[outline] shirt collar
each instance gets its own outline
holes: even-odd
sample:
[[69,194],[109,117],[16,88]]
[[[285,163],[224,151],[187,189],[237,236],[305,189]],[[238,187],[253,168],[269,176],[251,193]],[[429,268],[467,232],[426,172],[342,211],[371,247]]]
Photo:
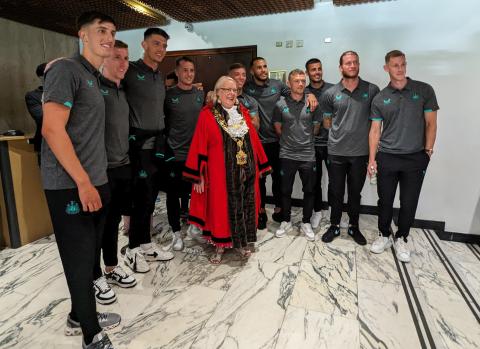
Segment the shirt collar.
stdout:
[[410,78],[408,76],[407,79],[407,83],[402,90],[399,90],[395,88],[391,85],[391,81],[387,86],[387,89],[392,93],[393,93],[397,91],[401,91],[405,90],[409,91],[412,90],[412,82]]
[[101,75],[100,78],[101,83],[106,86],[111,88],[120,89],[118,90],[122,89],[122,85],[116,86],[118,85],[114,82],[105,77],[106,76]]
[[92,74],[97,77],[100,75],[99,71],[82,55],[78,55],[73,57],[73,59],[77,61],[81,64]]
[[158,66],[156,70],[154,70],[143,61],[143,59],[140,59],[136,62],[143,70],[148,71],[155,73],[159,73],[159,68]]

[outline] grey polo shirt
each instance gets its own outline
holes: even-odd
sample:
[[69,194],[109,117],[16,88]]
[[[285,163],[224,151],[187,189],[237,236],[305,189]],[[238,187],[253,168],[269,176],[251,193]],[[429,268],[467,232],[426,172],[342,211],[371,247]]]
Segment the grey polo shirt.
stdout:
[[296,102],[291,96],[285,97],[282,96],[276,104],[273,115],[273,123],[280,123],[282,126],[282,132],[280,138],[280,153],[279,157],[292,160],[301,161],[315,161],[314,138],[314,124],[321,122],[321,113],[317,108],[313,113],[306,105],[306,97]]
[[113,168],[129,164],[129,158],[128,154],[129,146],[129,106],[123,88],[115,83],[102,76],[100,78],[100,91],[103,96],[105,104],[105,116],[106,120],[105,131],[105,144],[107,153],[108,167]]
[[243,89],[244,93],[254,98],[258,103],[260,124],[259,133],[260,139],[262,143],[270,143],[278,141],[278,137],[274,130],[272,122],[273,112],[276,104],[279,100],[281,96],[288,96],[290,93],[289,88],[281,81],[274,79],[267,79],[265,85],[261,86],[257,85],[254,81],[248,81]]
[[[327,90],[334,85],[332,84],[324,81],[324,82],[321,87],[317,89],[317,88],[312,87],[310,83],[306,88],[305,92],[313,94],[316,98],[319,104],[321,102],[322,96],[326,90]],[[316,136],[315,137],[315,146],[327,146],[328,141],[328,137],[329,131],[321,125],[320,133]]]
[[370,109],[372,100],[379,91],[379,86],[360,79],[358,86],[352,93],[344,87],[341,81],[328,89],[322,96],[321,108],[323,112],[323,117],[332,117],[332,126],[329,132],[328,147],[328,153],[333,155],[344,156],[364,156],[369,154],[368,136],[370,125]]
[[[71,58],[60,60],[54,63],[44,76],[44,88],[43,99],[44,103],[53,102],[70,108],[69,118],[66,127],[66,131],[72,143],[75,152],[82,166],[89,176],[91,182],[95,187],[108,183],[106,171],[107,167],[107,159],[105,147],[105,109],[103,97],[100,91],[98,79],[100,73],[82,56],[76,56]],[[43,141],[42,150],[41,172],[44,189],[51,190],[72,189],[78,187],[56,158],[47,142]]]
[[379,151],[387,153],[398,154],[406,154],[418,152],[423,150],[425,145],[425,118],[424,113],[438,110],[439,108],[433,88],[429,85],[425,83],[407,78],[407,85],[401,90],[395,89],[390,84],[381,91],[374,99],[372,103],[371,114],[371,120],[383,122],[383,128],[379,144]]
[[[141,58],[137,61],[131,62],[124,79],[123,83],[130,109],[130,126],[146,130],[159,131],[164,129],[164,109],[165,91],[164,78],[159,70],[154,70],[145,64]],[[151,138],[144,143],[143,149],[154,149],[155,138]]]
[[174,153],[176,161],[186,161],[190,145],[194,132],[200,111],[202,109],[204,101],[204,92],[194,87],[190,90],[183,90],[176,86],[166,91],[165,107],[166,125],[168,136],[167,141]]
[[254,98],[243,92],[242,93],[242,94],[237,97],[241,104],[243,104],[248,110],[251,117],[258,117],[258,103]]

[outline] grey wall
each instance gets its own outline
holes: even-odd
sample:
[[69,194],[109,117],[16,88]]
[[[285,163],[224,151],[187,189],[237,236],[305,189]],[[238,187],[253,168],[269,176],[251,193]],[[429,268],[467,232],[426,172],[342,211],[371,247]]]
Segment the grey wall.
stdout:
[[70,56],[78,51],[78,39],[73,37],[37,28],[0,18],[0,131],[7,129],[20,129],[26,132],[34,132],[35,126],[25,106],[24,96],[26,91],[31,90],[38,86],[40,82],[35,74],[35,70],[38,64],[62,56]]

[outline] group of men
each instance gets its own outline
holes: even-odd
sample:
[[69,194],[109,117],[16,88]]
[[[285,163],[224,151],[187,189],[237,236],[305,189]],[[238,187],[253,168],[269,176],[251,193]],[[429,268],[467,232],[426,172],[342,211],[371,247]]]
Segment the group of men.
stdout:
[[[78,28],[83,47],[81,55],[59,60],[48,67],[44,78],[41,173],[56,238],[72,301],[72,309],[67,318],[66,335],[83,335],[83,348],[113,348],[104,330],[120,324],[120,315],[112,313],[97,313],[95,301],[108,305],[117,299],[109,284],[132,288],[136,283],[135,277],[125,272],[118,262],[118,227],[122,215],[130,217],[129,242],[123,261],[133,272],[144,273],[150,270],[149,262],[171,260],[174,256],[172,252],[153,243],[150,232],[152,215],[159,190],[166,191],[168,220],[173,232],[172,250],[184,249],[180,221],[181,210],[180,199],[187,197],[192,187],[182,180],[182,172],[198,115],[205,102],[203,91],[194,86],[195,64],[189,57],[181,57],[176,62],[177,85],[167,90],[159,65],[165,56],[169,35],[160,28],[148,28],[141,43],[145,55],[137,61],[129,63],[128,46],[115,38],[115,22],[111,17],[97,12],[88,12],[79,17]],[[371,251],[379,254],[395,243],[398,258],[406,263],[410,258],[406,240],[413,221],[423,178],[435,141],[437,104],[433,90],[429,85],[406,78],[406,56],[398,50],[387,53],[385,68],[392,81],[380,93],[377,86],[359,78],[359,57],[354,51],[346,51],[340,58],[341,81],[336,86],[323,81],[321,61],[315,58],[306,62],[306,72],[297,69],[290,72],[287,85],[269,77],[266,59],[255,57],[249,67],[253,78],[247,82],[247,68],[241,63],[232,64],[227,74],[237,82],[237,98],[249,111],[272,168],[272,190],[275,207],[272,218],[281,224],[275,235],[282,238],[291,228],[291,195],[296,172],[300,174],[304,194],[301,230],[308,240],[313,240],[324,210],[331,206],[330,226],[321,238],[325,243],[339,236],[346,179],[348,188],[348,234],[358,243],[364,245],[366,241],[359,228],[360,195],[367,173],[378,176],[379,212],[379,238],[372,244]],[[394,240],[390,239],[393,202],[398,182],[401,189],[399,227]],[[263,178],[261,185],[261,206],[257,228],[266,229],[266,184]],[[327,204],[322,199],[322,162],[326,165],[329,175]],[[191,236],[197,238],[201,232],[191,226]],[[103,272],[100,266],[101,250],[105,267]],[[306,86],[306,75],[311,83]]]

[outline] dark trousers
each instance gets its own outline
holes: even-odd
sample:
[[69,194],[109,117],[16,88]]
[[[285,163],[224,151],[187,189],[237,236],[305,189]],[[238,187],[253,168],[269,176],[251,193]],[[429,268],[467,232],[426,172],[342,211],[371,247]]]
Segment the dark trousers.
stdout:
[[400,188],[400,208],[398,220],[398,230],[394,237],[407,237],[414,220],[423,181],[430,157],[423,151],[411,154],[390,154],[381,152],[377,153],[376,159],[377,163],[377,188],[379,199],[378,204],[379,208],[378,223],[379,230],[383,236],[389,236],[391,223],[393,214],[393,205],[397,187],[398,184]]
[[67,283],[71,298],[72,307],[70,315],[75,321],[79,321],[81,326],[86,343],[90,342],[95,334],[101,332],[96,313],[96,305],[93,288],[94,272],[94,266],[100,262],[100,250],[106,215],[105,207],[109,204],[110,197],[108,184],[96,188],[99,192],[103,205],[102,209],[94,213],[87,213],[83,212],[77,189],[55,190],[45,190],[46,197],[53,225],[55,236]]
[[347,212],[349,216],[349,225],[358,226],[359,216],[360,210],[361,194],[366,178],[368,156],[345,156],[329,155],[328,158],[330,163],[329,168],[329,183],[331,198],[331,215],[330,220],[332,225],[339,225],[342,215],[345,190],[345,180],[347,181],[348,201],[347,208]]
[[[101,249],[105,266],[114,266],[118,265],[118,228],[122,215],[130,216],[132,208],[132,178],[130,165],[126,165],[120,167],[108,169],[107,172],[111,197],[110,204],[108,205]],[[102,275],[100,263],[95,266],[94,277],[96,279]]]
[[174,232],[180,231],[181,227],[180,222],[181,209],[180,200],[188,196],[192,188],[191,183],[187,182],[182,179],[182,174],[185,162],[181,161],[172,161],[168,163],[169,180],[168,178],[169,183],[167,191],[167,197],[166,201],[168,222]]
[[140,150],[135,156],[135,161],[132,161],[133,197],[133,204],[130,224],[129,241],[129,248],[134,249],[142,244],[151,243],[151,238],[150,231],[151,219],[154,209],[157,196],[160,189],[165,189],[165,162],[156,158],[153,150]]
[[302,184],[302,189],[304,194],[303,203],[303,223],[310,223],[310,220],[314,204],[314,194],[316,177],[315,170],[315,162],[303,161],[298,161],[280,158],[281,173],[281,183],[282,203],[283,221],[289,222],[291,217],[291,197],[296,173],[299,172],[300,177]]
[[328,146],[315,146],[316,164],[316,179],[315,192],[314,209],[317,213],[323,209],[327,209],[330,201],[330,187],[328,184],[327,197],[327,204],[325,205],[323,201],[322,180],[322,162],[324,162],[327,168],[327,174],[329,166],[328,159]]
[[[280,185],[281,181],[280,176],[279,144],[277,141],[272,143],[262,143],[265,153],[271,166],[273,171],[271,175],[272,179],[272,191],[275,207],[281,207],[281,192]],[[260,178],[260,180],[261,207],[265,209],[266,197],[266,177]]]

